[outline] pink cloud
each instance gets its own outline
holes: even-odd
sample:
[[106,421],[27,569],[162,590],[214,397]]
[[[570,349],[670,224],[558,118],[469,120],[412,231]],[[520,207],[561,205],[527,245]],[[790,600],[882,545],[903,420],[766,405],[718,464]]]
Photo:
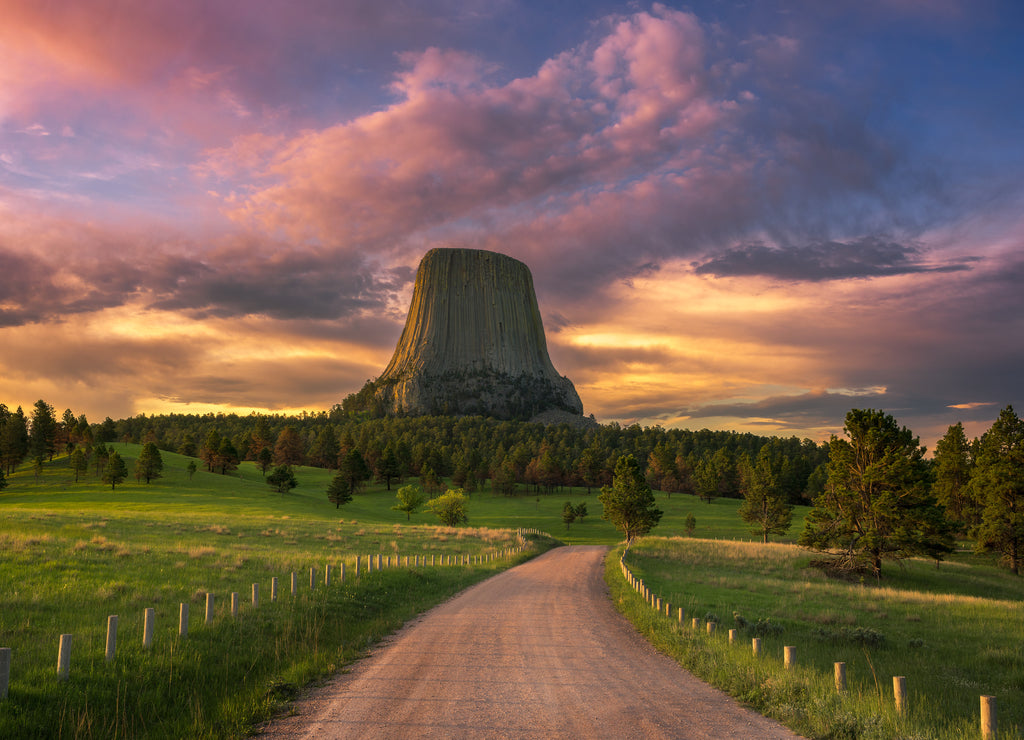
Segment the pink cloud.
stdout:
[[[503,210],[549,210],[564,190],[616,188],[619,181],[680,157],[691,161],[706,143],[702,137],[730,116],[734,104],[706,89],[703,32],[693,16],[656,6],[653,11],[618,20],[606,37],[546,61],[535,75],[498,84],[489,81],[496,70],[473,55],[430,48],[419,54],[402,54],[405,67],[392,87],[404,97],[386,109],[323,130],[306,132],[267,151],[267,139],[241,140],[230,147],[209,151],[206,167],[222,177],[245,178],[251,189],[225,205],[232,218],[272,231],[352,247],[393,247],[412,235],[467,219],[492,219]],[[254,163],[253,150],[262,148],[263,161]],[[229,166],[238,154],[238,169],[232,174]]]

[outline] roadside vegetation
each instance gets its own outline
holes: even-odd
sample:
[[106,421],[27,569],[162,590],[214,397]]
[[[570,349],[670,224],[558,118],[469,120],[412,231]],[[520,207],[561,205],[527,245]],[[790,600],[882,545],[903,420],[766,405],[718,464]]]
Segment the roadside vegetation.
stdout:
[[[12,474],[0,523],[0,646],[12,648],[9,694],[0,704],[0,737],[241,737],[314,680],[334,673],[407,620],[474,583],[549,546],[552,540],[531,538],[531,549],[519,557],[465,566],[402,566],[366,573],[368,554],[397,557],[487,556],[521,542],[512,530],[471,527],[449,528],[426,522],[409,526],[385,506],[395,498],[384,490],[374,499],[382,517],[339,519],[324,495],[331,476],[304,468],[297,475],[308,495],[279,494],[263,483],[259,471],[246,463],[231,477],[200,471],[189,477],[187,458],[165,452],[162,478],[148,484],[131,479],[113,489],[99,480],[76,483],[65,458],[57,457],[38,474],[28,465]],[[73,634],[69,678],[59,682],[56,670],[59,636]],[[105,661],[107,616],[119,615],[116,659]],[[155,608],[156,628],[152,648],[142,647],[144,610]],[[190,605],[188,636],[178,637],[179,603]],[[116,445],[131,468],[144,449],[137,445]],[[204,624],[206,593],[215,594],[215,623]],[[323,586],[326,564],[334,565],[334,585]],[[230,593],[239,593],[238,616],[230,615]],[[259,605],[251,606],[251,584],[260,584]],[[271,577],[278,576],[278,600],[270,601]],[[290,592],[290,572],[299,577],[296,597]],[[385,509],[404,522],[381,522]],[[362,556],[362,574],[354,578],[355,556]],[[317,568],[317,588],[310,589],[310,567]],[[347,565],[345,582],[339,582],[341,564]]]
[[[672,607],[672,615],[658,614],[625,582],[619,570],[620,546],[608,556],[606,576],[618,607],[650,641],[700,677],[809,738],[927,738],[935,740],[979,737],[979,695],[997,696],[1000,738],[1021,737],[1024,725],[1024,580],[964,552],[939,565],[926,559],[908,559],[889,571],[882,586],[871,577],[850,581],[829,578],[811,565],[812,555],[795,545],[713,541],[693,538],[648,537],[635,542],[625,559],[629,570]],[[903,715],[895,712],[892,676],[906,676],[909,706]],[[839,695],[834,686],[834,662],[845,662],[848,692]],[[783,646],[796,647],[796,669],[784,669]],[[762,657],[753,657],[753,637],[762,638]],[[729,645],[728,630],[737,629],[737,643]],[[716,621],[718,629],[709,637],[706,622]],[[678,623],[678,607],[685,609],[684,623]],[[693,629],[691,619],[699,618],[699,629]]]

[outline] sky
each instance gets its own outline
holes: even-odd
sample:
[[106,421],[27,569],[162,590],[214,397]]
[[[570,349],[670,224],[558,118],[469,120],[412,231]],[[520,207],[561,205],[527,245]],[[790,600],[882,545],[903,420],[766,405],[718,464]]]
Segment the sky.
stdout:
[[599,421],[829,439],[852,407],[885,409],[930,446],[956,421],[978,437],[1008,403],[1024,410],[1024,49],[1024,6],[1016,0],[703,0],[675,3],[485,0],[288,0],[0,0],[0,402],[29,409],[39,397],[95,421],[147,413],[326,411],[384,370],[402,330],[417,262],[430,247],[493,249],[524,261],[532,271],[553,362]]

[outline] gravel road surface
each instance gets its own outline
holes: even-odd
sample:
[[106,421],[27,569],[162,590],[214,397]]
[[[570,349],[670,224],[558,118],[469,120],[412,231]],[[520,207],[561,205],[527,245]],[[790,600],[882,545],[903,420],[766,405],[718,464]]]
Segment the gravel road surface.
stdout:
[[732,698],[702,682],[653,649],[611,605],[603,578],[604,547],[561,547],[479,584],[423,615],[374,649],[371,655],[294,705],[296,713],[266,725],[264,738],[392,738],[750,738],[760,740],[796,737],[788,729],[738,705]]

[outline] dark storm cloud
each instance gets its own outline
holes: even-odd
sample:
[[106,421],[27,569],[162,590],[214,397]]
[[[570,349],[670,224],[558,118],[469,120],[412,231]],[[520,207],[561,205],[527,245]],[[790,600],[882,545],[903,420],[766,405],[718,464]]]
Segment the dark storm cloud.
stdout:
[[790,281],[819,281],[877,277],[932,272],[956,272],[970,270],[974,259],[970,258],[944,264],[936,264],[923,261],[919,248],[877,238],[866,238],[845,242],[832,241],[798,247],[783,248],[752,244],[733,249],[695,266],[695,272],[700,275],[712,275],[717,277],[758,276]]

